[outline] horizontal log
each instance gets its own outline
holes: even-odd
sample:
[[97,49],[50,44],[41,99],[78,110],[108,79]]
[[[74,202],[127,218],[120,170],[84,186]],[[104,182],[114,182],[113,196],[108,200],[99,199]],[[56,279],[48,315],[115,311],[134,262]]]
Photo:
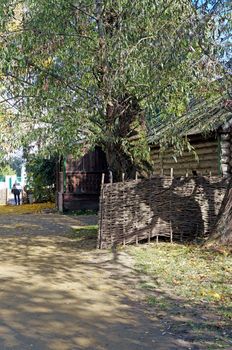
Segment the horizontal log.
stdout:
[[230,166],[229,164],[222,164],[221,167],[223,173],[226,172],[230,172],[231,167]]
[[220,146],[222,148],[229,148],[231,146],[231,142],[229,141],[221,141]]
[[221,151],[221,156],[223,157],[224,156],[228,156],[229,157],[231,153],[231,152],[230,148],[225,148],[227,149],[223,148]]
[[155,165],[157,163],[163,164],[167,164],[171,167],[176,165],[177,164],[181,164],[194,163],[198,164],[203,162],[206,161],[210,161],[218,163],[218,158],[217,154],[213,153],[215,154],[205,155],[201,155],[198,160],[192,157],[184,157],[177,160],[177,162],[175,162],[175,160],[171,158],[166,158],[162,159],[162,161],[159,159],[153,159]]
[[225,154],[230,154],[231,150],[230,147],[226,147],[226,149],[224,146],[222,149],[221,147],[221,152],[220,153],[224,155]]
[[[216,154],[217,156],[219,149],[217,148],[204,148],[206,149],[201,149],[196,151],[196,153],[198,156],[198,157],[202,155],[212,154]],[[162,154],[158,153],[151,153],[151,157],[157,159],[171,158],[174,159],[173,156],[175,154],[171,153],[166,153]],[[178,159],[180,159],[185,157],[188,158],[195,158],[195,154],[191,152],[182,152],[184,153],[180,156],[175,157]]]
[[230,156],[224,155],[221,157],[221,163],[229,163],[230,159]]
[[[218,142],[216,139],[215,141],[205,142],[199,143],[192,145],[195,149],[195,150],[203,148],[212,147],[218,147]],[[160,149],[159,147],[152,146],[151,148],[151,152],[156,151],[156,152],[158,151],[159,153]],[[172,149],[168,148],[165,152],[173,153]]]
[[231,140],[231,135],[228,133],[224,133],[226,134],[220,134],[220,139],[223,141],[227,141]]
[[225,123],[224,122],[223,129],[224,130],[225,130],[229,129],[232,125],[232,119],[230,119],[230,120]]
[[[201,155],[205,155],[210,154],[208,155],[214,154],[218,155],[218,149],[216,148],[207,148],[203,149],[200,149],[196,152],[199,158]],[[157,153],[152,153],[151,155],[152,159],[159,159],[166,158],[168,157],[173,159],[172,154],[166,154],[166,153],[162,156],[161,154]],[[177,159],[180,159],[185,157],[189,158],[193,158],[196,156],[192,153],[186,152],[183,152],[182,156],[178,156]]]
[[202,168],[214,167],[217,168],[218,166],[217,158],[213,160],[206,160],[198,162],[194,161],[186,161],[175,163],[170,162],[170,163],[164,161],[162,164],[158,163],[154,163],[154,167],[156,166],[160,166],[158,167],[165,169],[175,168],[173,169],[180,168],[184,168],[188,169],[197,168],[203,169]]
[[[216,176],[220,175],[219,171],[218,169],[214,169],[210,168],[212,169],[203,169],[199,170],[198,168],[197,173],[199,175],[205,175],[207,176],[211,173],[212,176]],[[174,169],[174,177],[177,176],[186,176],[187,173],[190,178],[192,175],[192,170],[190,169]],[[170,171],[167,169],[166,168],[163,172],[163,175],[168,176],[170,175]],[[155,173],[156,175],[160,175],[161,173],[160,169],[156,169]]]
[[[183,169],[183,171],[195,169],[218,169],[218,164],[210,162],[202,164],[196,163],[181,164],[177,164],[174,166],[171,167],[175,170],[174,171],[177,169]],[[161,169],[165,170],[168,169],[170,173],[170,166],[165,164],[162,166],[159,164],[155,164],[154,169]]]

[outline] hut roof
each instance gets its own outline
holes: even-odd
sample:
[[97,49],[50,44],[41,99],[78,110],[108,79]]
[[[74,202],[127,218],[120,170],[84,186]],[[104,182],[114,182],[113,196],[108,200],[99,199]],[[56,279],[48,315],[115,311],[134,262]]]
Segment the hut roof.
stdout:
[[190,104],[188,110],[183,116],[177,117],[172,120],[168,119],[157,122],[150,134],[150,143],[156,143],[166,135],[174,134],[184,136],[207,133],[213,131],[220,129],[225,132],[232,126],[232,99],[226,99],[223,97],[219,98],[209,105],[205,100],[195,101]]

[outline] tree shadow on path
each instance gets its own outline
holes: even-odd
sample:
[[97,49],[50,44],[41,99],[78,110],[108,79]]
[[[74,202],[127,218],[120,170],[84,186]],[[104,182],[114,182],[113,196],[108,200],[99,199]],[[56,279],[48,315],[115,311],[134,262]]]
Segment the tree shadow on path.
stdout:
[[[92,241],[93,246],[86,249],[73,239],[68,238],[66,234],[62,235],[62,230],[56,233],[50,232],[40,234],[35,232],[30,235],[27,230],[22,237],[17,233],[4,235],[2,226],[1,231],[0,252],[0,308],[1,312],[0,325],[0,349],[5,350],[109,350],[147,350],[208,349],[209,344],[213,345],[214,338],[208,328],[197,339],[188,323],[196,321],[195,316],[196,308],[189,306],[188,312],[188,322],[178,317],[172,306],[164,311],[166,315],[160,316],[157,310],[154,314],[142,301],[145,295],[139,287],[146,281],[146,277],[138,272],[133,266],[133,259],[124,251],[95,250],[96,242]],[[178,303],[180,310],[185,310],[185,301],[172,298],[159,288],[158,281],[154,280],[155,288],[154,293],[161,294],[167,303]],[[33,222],[43,226],[43,216],[38,217]],[[167,329],[169,325],[166,320],[167,315],[173,327],[172,332]],[[185,322],[185,333],[179,331],[183,326]],[[201,342],[207,339],[206,346]],[[202,319],[202,324],[208,323]]]

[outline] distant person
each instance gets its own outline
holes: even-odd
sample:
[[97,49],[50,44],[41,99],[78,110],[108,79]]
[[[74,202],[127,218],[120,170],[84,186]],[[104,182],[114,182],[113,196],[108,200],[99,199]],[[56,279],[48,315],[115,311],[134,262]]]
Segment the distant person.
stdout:
[[14,184],[11,191],[14,195],[15,205],[20,205],[20,200],[21,186],[19,184],[15,183]]

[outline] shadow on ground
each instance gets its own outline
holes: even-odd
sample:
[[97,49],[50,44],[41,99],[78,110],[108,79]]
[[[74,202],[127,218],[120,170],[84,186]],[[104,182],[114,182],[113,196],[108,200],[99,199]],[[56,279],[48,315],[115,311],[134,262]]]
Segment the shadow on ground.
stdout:
[[[144,295],[139,287],[146,279],[133,268],[132,258],[123,251],[103,251],[95,250],[96,242],[94,238],[83,244],[68,236],[68,230],[64,231],[59,219],[55,220],[56,230],[49,231],[48,218],[44,216],[31,216],[30,221],[32,225],[30,235],[27,221],[22,234],[15,228],[4,228],[5,223],[1,221],[0,230],[0,308],[1,312],[0,323],[0,350],[80,350],[146,350],[217,349],[214,345],[215,338],[212,334],[214,325],[210,324],[210,319],[204,319],[204,314],[196,315],[196,308],[186,304],[184,300],[175,300],[161,290],[154,280],[156,297],[160,293],[167,303],[175,303],[176,308],[165,308],[159,307],[159,311],[151,312],[146,303],[142,302]],[[190,325],[197,322],[204,324],[204,332],[199,332],[198,338]],[[66,218],[64,225],[71,227],[74,223]],[[41,233],[38,232],[38,226],[42,228]],[[52,221],[57,218],[52,217]]]

